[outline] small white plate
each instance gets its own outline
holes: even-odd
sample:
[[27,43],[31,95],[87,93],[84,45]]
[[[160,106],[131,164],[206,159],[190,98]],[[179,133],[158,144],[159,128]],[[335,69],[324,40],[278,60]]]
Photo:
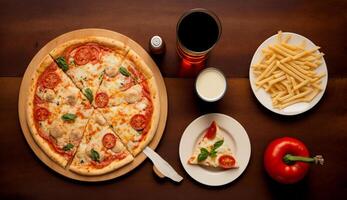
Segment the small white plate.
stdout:
[[[324,58],[322,58],[322,62],[321,66],[316,69],[316,72],[319,73],[323,72],[326,73],[326,76],[322,78],[322,90],[310,103],[304,102],[296,103],[281,110],[277,109],[272,106],[272,101],[270,96],[265,90],[261,88],[257,89],[255,85],[255,77],[252,70],[251,66],[259,62],[261,58],[262,49],[266,48],[271,44],[275,44],[277,41],[277,34],[272,36],[266,40],[259,46],[254,55],[252,59],[249,71],[249,78],[251,87],[254,94],[260,103],[265,107],[271,111],[283,115],[296,115],[305,112],[315,106],[320,100],[325,92],[328,80],[328,73],[326,64]],[[304,39],[306,42],[306,48],[311,49],[317,46],[313,42],[301,35],[295,33],[287,32],[283,32],[282,34],[284,38],[288,35],[292,35],[291,40],[290,38],[289,44],[300,44]]]
[[[248,135],[242,125],[229,116],[217,113],[212,113],[201,116],[193,121],[185,130],[181,138],[179,149],[180,160],[187,173],[194,179],[203,184],[211,186],[219,186],[227,184],[233,181],[241,175],[246,168],[249,162],[251,151],[251,147]],[[191,165],[187,162],[194,150],[199,140],[213,121],[216,121],[224,138],[225,143],[230,146],[239,166],[237,169],[229,169],[227,170],[204,167],[197,165]]]

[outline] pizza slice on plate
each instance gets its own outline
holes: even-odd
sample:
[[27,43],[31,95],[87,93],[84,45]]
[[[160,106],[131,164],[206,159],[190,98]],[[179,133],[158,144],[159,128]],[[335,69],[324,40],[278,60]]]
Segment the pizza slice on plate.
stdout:
[[235,158],[233,155],[231,150],[224,141],[223,136],[219,132],[219,128],[216,122],[214,120],[202,138],[198,143],[192,155],[188,161],[189,164],[194,164],[211,167],[218,168],[228,169],[233,168],[238,168],[238,166]]
[[106,119],[112,126],[115,132],[121,139],[131,153],[135,156],[143,150],[148,144],[151,140],[155,134],[159,119],[159,102],[158,98],[152,99],[145,89],[142,94],[140,93],[137,101],[130,104],[125,103],[114,107],[99,108]]
[[110,69],[114,67],[118,67],[130,49],[124,43],[109,38],[99,37],[89,37],[82,39],[72,40],[63,44],[49,53],[51,55],[62,70],[66,72],[69,77],[73,80],[77,87],[81,89],[91,103],[95,97],[96,92],[103,78],[103,75],[105,71],[109,73]]
[[150,69],[140,57],[131,49],[123,61],[123,62],[118,65],[115,65],[106,67],[105,74],[103,77],[103,80],[96,94],[94,103],[95,107],[101,108],[115,106],[125,103],[130,104],[138,101],[143,89],[148,89],[156,93],[156,85],[155,80]]
[[62,166],[65,167],[68,162],[73,156],[82,138],[84,129],[93,110],[93,108],[87,99],[66,75],[57,65],[50,56],[46,56],[41,64],[34,73],[27,103],[27,123],[36,142],[43,150],[47,155]]
[[118,136],[116,135],[107,123],[103,116],[96,110],[95,110],[92,116],[89,121],[85,131],[83,139],[73,160],[69,168],[71,170],[77,173],[85,175],[98,175],[110,172],[121,167],[130,162],[134,159],[130,152],[126,148],[122,143]]

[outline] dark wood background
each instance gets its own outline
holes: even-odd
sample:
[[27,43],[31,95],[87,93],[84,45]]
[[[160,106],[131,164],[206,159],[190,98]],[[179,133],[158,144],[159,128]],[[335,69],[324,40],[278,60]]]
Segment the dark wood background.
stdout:
[[[74,0],[76,1],[0,0],[0,83],[1,87],[0,104],[0,158],[0,199],[77,199],[81,198],[134,199],[189,199],[232,199],[346,199],[347,189],[347,103],[347,67],[346,63],[347,47],[347,1],[323,0],[305,1],[301,0],[263,1],[256,0],[180,1],[90,1]],[[122,33],[132,38],[147,49],[149,36],[160,34],[167,43],[167,54],[160,60],[156,60],[165,78],[169,101],[169,110],[167,127],[157,152],[170,162],[184,178],[183,183],[175,184],[167,180],[158,179],[152,172],[152,164],[148,160],[130,173],[118,179],[100,183],[86,183],[70,180],[57,174],[43,164],[33,153],[23,137],[19,123],[17,106],[20,83],[25,70],[32,57],[48,42],[63,33],[82,28],[105,28]],[[308,112],[298,116],[290,117],[279,116],[268,111],[257,102],[250,89],[248,77],[249,63],[257,47],[268,37],[274,34],[279,30],[295,32],[310,38],[313,42],[322,47],[329,70],[329,79],[327,91],[318,105]],[[186,126],[195,118],[208,112],[220,112],[232,116],[244,126],[251,140],[252,152],[250,163],[244,174],[234,182],[225,186],[213,188],[204,186],[191,179],[181,166],[178,155],[179,140]],[[178,18],[185,10],[201,7],[214,11],[221,18],[223,30],[221,39],[211,54],[207,65],[221,68],[228,78],[228,91],[222,100],[213,104],[207,104],[200,101],[194,93],[194,78],[178,78],[179,61],[175,51],[175,29]],[[306,143],[312,154],[324,154],[327,163],[322,167],[314,165],[305,179],[300,183],[293,185],[281,185],[274,182],[265,174],[262,164],[263,150],[272,139],[282,136],[291,136],[299,138]]]

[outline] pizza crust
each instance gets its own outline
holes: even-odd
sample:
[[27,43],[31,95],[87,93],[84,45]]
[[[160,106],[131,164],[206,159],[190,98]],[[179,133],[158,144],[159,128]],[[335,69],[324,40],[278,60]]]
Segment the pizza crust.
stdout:
[[115,170],[127,164],[133,160],[134,159],[132,155],[130,153],[128,156],[121,160],[116,162],[116,160],[105,167],[100,169],[88,167],[84,167],[79,165],[74,162],[69,166],[69,170],[70,170],[79,174],[84,175],[91,176],[95,175],[99,175],[107,173]]
[[134,50],[130,49],[127,55],[126,54],[126,59],[127,59],[133,63],[135,64],[137,70],[138,70],[144,75],[146,79],[149,79],[153,77],[153,73],[150,69],[150,68],[144,61]]
[[50,144],[40,136],[37,129],[35,125],[34,118],[33,120],[34,97],[36,89],[36,84],[38,79],[40,75],[45,69],[48,66],[53,62],[54,62],[52,59],[48,54],[43,60],[41,64],[37,70],[36,70],[31,79],[31,85],[28,96],[26,110],[26,117],[28,126],[33,137],[36,143],[52,160],[56,162],[61,166],[65,168],[68,162],[67,158],[66,158],[60,154],[56,153],[52,148]]
[[97,43],[101,45],[103,45],[112,49],[115,53],[120,54],[124,56],[127,54],[130,48],[127,45],[120,41],[109,38],[103,37],[92,36],[81,39],[77,39],[71,40],[62,44],[54,49],[48,54],[55,59],[64,54],[66,50],[70,48],[74,48],[87,43]]

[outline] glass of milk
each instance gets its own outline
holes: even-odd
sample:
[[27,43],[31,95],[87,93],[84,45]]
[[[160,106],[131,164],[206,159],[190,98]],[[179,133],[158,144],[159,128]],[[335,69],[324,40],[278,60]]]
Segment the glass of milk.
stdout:
[[226,79],[224,75],[219,69],[211,67],[210,67],[201,71],[198,76],[195,83],[195,88],[198,95],[202,100],[209,102],[214,102],[220,100],[224,95],[226,91],[227,87],[227,83]]

